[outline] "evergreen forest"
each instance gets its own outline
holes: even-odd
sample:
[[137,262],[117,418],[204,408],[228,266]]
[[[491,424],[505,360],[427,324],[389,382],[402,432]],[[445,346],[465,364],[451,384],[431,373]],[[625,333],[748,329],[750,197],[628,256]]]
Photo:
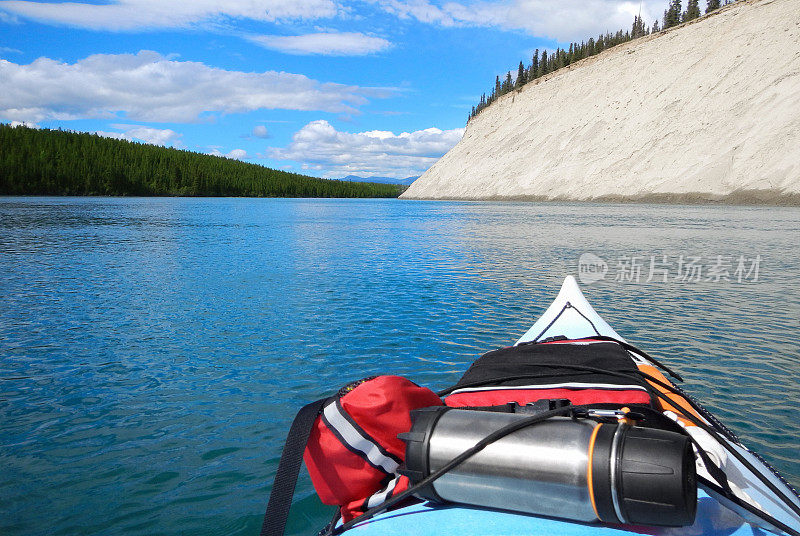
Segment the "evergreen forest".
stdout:
[[93,134],[60,130],[40,129],[0,124],[0,195],[208,196],[288,197],[398,197],[403,187],[399,185],[321,179],[272,169],[231,159],[182,150],[103,137]]

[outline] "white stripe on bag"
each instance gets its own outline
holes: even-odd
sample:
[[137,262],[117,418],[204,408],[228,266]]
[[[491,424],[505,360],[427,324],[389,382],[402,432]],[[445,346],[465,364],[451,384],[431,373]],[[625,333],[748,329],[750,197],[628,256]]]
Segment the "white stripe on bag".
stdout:
[[394,490],[398,483],[400,476],[400,474],[393,479],[389,482],[385,488],[369,497],[366,504],[367,508],[372,508],[381,504],[387,500]]
[[592,389],[615,390],[641,390],[646,391],[646,388],[640,385],[595,384],[589,383],[576,383],[568,383],[536,385],[504,386],[498,386],[467,388],[459,389],[452,392],[449,396],[454,394],[483,391],[504,390],[535,390],[559,388],[572,389]]
[[399,465],[396,461],[386,456],[381,452],[379,447],[369,439],[365,437],[340,413],[339,409],[335,403],[330,403],[324,408],[323,413],[325,418],[346,443],[351,448],[363,454],[372,465],[381,469],[387,473],[392,474],[398,469]]

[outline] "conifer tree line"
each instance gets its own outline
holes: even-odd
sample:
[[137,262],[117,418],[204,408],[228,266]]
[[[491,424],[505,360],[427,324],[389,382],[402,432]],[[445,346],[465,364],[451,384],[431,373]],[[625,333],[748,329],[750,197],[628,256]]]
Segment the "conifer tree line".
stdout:
[[401,185],[328,180],[280,171],[241,161],[182,150],[108,138],[93,134],[0,124],[0,195],[113,195],[161,196],[166,195],[195,196],[299,197],[397,197],[401,192]]
[[[700,17],[702,13],[698,0],[688,0],[685,11],[682,7],[682,0],[670,0],[662,20],[655,20],[651,26],[647,26],[640,16],[635,17],[631,30],[602,34],[579,43],[575,42],[570,44],[568,50],[559,48],[554,52],[549,53],[545,50],[540,52],[538,48],[534,53],[531,62],[526,66],[522,60],[519,64],[516,77],[512,78],[512,72],[508,71],[503,80],[497,75],[492,91],[482,94],[478,104],[472,107],[468,118],[468,122],[485,108],[502,96],[532,81],[586,58],[600,53],[605,50],[640,37],[652,34]],[[709,13],[737,0],[706,0],[705,13]]]

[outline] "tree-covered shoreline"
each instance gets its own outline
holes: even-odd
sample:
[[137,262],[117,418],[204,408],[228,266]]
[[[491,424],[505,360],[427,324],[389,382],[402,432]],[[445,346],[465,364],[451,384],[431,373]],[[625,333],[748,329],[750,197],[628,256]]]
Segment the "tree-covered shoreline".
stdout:
[[103,137],[95,134],[0,124],[0,195],[149,196],[306,197],[397,197],[403,189],[400,185],[329,180],[276,170],[241,161],[183,150]]
[[[593,37],[579,43],[570,43],[568,50],[559,48],[549,54],[546,50],[540,52],[537,48],[528,67],[521,60],[519,64],[516,78],[512,77],[512,71],[508,71],[504,79],[497,76],[493,87],[489,94],[482,94],[478,104],[472,107],[467,122],[499,98],[512,91],[520,89],[526,84],[582,60],[600,53],[608,49],[629,41],[665,30],[678,25],[702,17],[699,0],[688,0],[686,10],[682,10],[682,0],[670,0],[660,24],[657,19],[652,26],[646,26],[640,15],[635,17],[631,30],[620,30],[615,33],[600,34],[597,39]],[[706,14],[719,9],[723,2],[719,0],[706,0]],[[724,0],[725,5],[732,3],[736,0]]]

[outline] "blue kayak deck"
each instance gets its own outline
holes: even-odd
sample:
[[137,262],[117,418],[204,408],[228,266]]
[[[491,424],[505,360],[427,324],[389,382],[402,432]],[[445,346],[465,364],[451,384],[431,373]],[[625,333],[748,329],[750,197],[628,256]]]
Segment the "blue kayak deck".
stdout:
[[698,508],[695,524],[689,527],[670,528],[621,525],[611,525],[600,523],[587,524],[510,512],[453,505],[444,506],[427,503],[417,504],[383,514],[352,529],[354,536],[408,536],[412,534],[416,536],[436,535],[441,536],[581,536],[641,534],[678,536],[682,535],[701,536],[764,536],[770,533],[748,524],[739,516],[721,505],[702,491],[698,491]]

